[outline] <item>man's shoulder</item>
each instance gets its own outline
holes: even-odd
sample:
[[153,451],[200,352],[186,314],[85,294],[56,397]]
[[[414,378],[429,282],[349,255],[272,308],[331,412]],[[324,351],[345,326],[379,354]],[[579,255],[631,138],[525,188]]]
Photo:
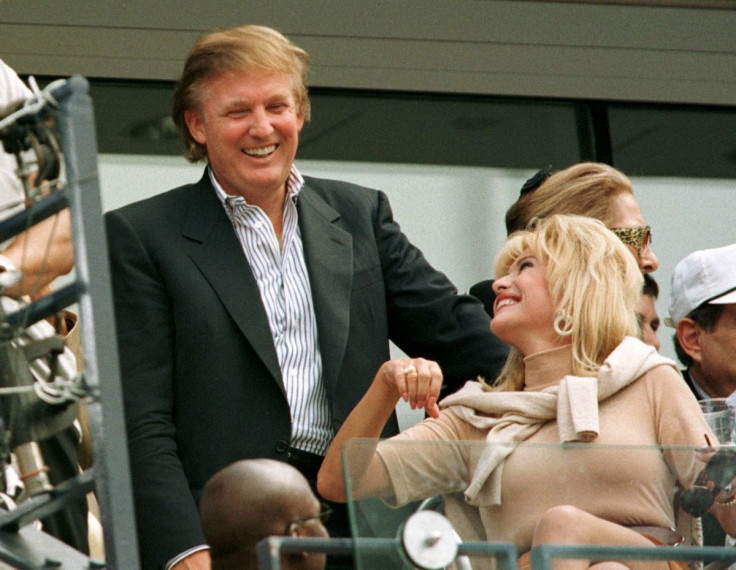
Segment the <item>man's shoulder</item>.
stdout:
[[302,190],[304,197],[315,196],[320,200],[343,214],[360,212],[364,214],[375,211],[379,203],[387,200],[384,194],[380,191],[345,181],[304,176],[305,185]]
[[346,181],[331,179],[319,178],[308,176],[304,176],[305,186],[323,197],[360,197],[368,199],[373,198],[380,193],[378,190],[373,189]]
[[200,181],[180,186],[128,204],[112,210],[107,214],[117,214],[127,217],[138,217],[142,216],[147,217],[160,215],[162,211],[167,213],[167,215],[173,215],[178,211],[184,211],[188,208],[191,201],[202,195],[204,185],[206,185],[206,181],[202,178]]

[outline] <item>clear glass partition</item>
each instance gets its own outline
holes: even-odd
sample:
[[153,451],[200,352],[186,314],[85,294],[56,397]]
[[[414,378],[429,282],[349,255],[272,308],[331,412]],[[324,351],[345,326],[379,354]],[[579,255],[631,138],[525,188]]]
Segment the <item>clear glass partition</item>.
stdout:
[[[489,444],[482,442],[375,441],[351,440],[343,450],[343,465],[355,546],[356,568],[390,570],[416,568],[516,568],[516,554],[529,552],[535,542],[535,531],[554,521],[569,530],[561,541],[534,551],[533,568],[549,567],[552,558],[584,558],[603,560],[660,559],[689,561],[694,567],[704,560],[736,560],[736,550],[700,547],[702,536],[698,517],[716,501],[723,502],[732,495],[731,483],[736,475],[736,452],[731,448],[714,449],[683,446],[607,446],[595,444]],[[591,537],[582,538],[592,527],[587,519],[579,519],[582,512],[624,526],[627,537],[633,536],[631,546],[615,548]],[[448,550],[458,555],[452,564],[442,560]],[[585,541],[589,544],[587,550],[577,547]],[[416,560],[430,561],[424,566]]]

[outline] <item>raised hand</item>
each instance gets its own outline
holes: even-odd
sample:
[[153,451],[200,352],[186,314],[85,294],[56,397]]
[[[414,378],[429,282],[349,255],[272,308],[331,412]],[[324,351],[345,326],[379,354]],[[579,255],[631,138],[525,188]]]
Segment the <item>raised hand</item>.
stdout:
[[382,365],[376,379],[383,382],[388,386],[395,388],[400,397],[405,401],[409,403],[412,409],[425,409],[428,415],[436,418],[439,414],[437,402],[442,384],[443,377],[440,367],[436,362],[420,358],[397,358],[388,361]]

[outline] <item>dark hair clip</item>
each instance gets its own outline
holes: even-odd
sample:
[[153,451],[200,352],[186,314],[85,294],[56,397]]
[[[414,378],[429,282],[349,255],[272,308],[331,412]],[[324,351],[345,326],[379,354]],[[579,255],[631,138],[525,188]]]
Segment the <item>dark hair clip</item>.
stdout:
[[520,198],[532,192],[538,188],[551,174],[552,170],[552,165],[548,165],[538,171],[530,178],[523,185],[520,192]]

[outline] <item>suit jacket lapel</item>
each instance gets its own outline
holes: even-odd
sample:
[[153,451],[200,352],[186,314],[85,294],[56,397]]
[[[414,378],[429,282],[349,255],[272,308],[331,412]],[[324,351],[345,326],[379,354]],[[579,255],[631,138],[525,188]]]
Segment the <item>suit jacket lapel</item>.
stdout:
[[183,233],[185,237],[200,244],[200,248],[194,248],[189,256],[207,279],[238,326],[285,393],[282,377],[265,310],[262,303],[258,287],[244,253],[231,224],[206,173],[197,185],[197,194],[191,205]]
[[333,393],[342,364],[349,331],[350,297],[352,288],[353,268],[352,236],[336,224],[341,215],[327,204],[305,184],[300,193],[298,201],[299,221],[304,249],[304,253],[309,276],[317,325],[319,346],[322,359],[323,377],[329,393]]

